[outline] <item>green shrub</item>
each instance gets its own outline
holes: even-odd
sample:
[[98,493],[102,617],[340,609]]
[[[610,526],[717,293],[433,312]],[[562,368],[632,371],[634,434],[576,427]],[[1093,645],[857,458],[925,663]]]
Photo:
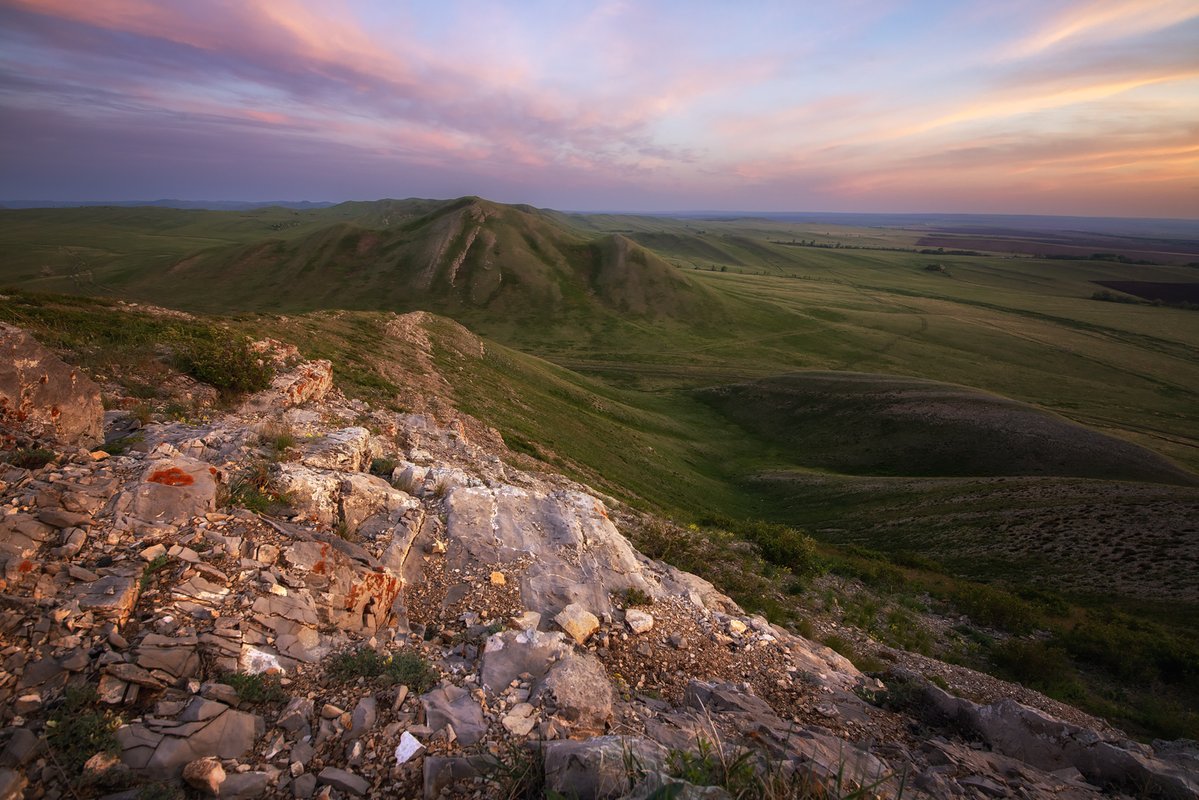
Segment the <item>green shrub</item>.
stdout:
[[772,564],[788,568],[797,578],[822,574],[825,570],[825,565],[819,557],[815,540],[793,527],[756,520],[740,520],[719,516],[704,518],[703,524],[724,529],[756,545],[764,559]]
[[181,788],[170,783],[156,782],[143,785],[137,789],[136,800],[185,800],[186,796]]
[[39,470],[54,461],[57,456],[52,450],[41,448],[21,448],[13,451],[7,456],[6,461],[16,467],[29,470]]
[[269,675],[261,673],[255,674],[238,672],[225,674],[219,679],[224,683],[232,687],[237,693],[240,700],[252,705],[276,704],[284,702],[288,699],[288,695],[281,685],[280,678],[276,675]]
[[645,606],[654,604],[653,598],[640,588],[635,586],[627,589],[623,595],[623,602],[625,607]]
[[149,586],[157,573],[169,566],[171,560],[168,555],[163,554],[156,557],[145,565],[139,580],[139,586],[141,591],[145,591]]
[[51,712],[46,727],[46,739],[54,755],[55,760],[73,783],[82,775],[84,764],[94,755],[101,752],[117,755],[121,749],[114,733],[122,722],[117,716],[99,707],[97,693],[92,685],[80,686],[68,686],[60,704]]
[[349,681],[361,678],[374,679],[385,677],[394,683],[406,685],[413,692],[419,694],[428,691],[440,678],[439,672],[425,658],[415,651],[402,651],[386,657],[370,647],[363,646],[355,650],[341,653],[330,659],[326,666],[327,674],[336,680]]
[[254,461],[232,478],[222,505],[239,506],[261,514],[278,514],[291,503],[291,498],[285,493],[279,492],[275,487],[270,465],[263,461]]
[[1041,640],[1012,638],[993,647],[990,652],[991,659],[1005,675],[1019,682],[1040,690],[1060,694],[1065,691],[1074,692],[1077,687],[1077,674],[1064,649]]
[[951,591],[948,598],[960,611],[968,616],[977,624],[999,629],[1015,634],[1024,634],[1032,631],[1038,622],[1038,616],[1032,606],[1009,592],[979,584],[961,586]]
[[369,470],[371,474],[385,478],[389,480],[398,463],[394,459],[386,458],[374,458],[371,462]]
[[716,786],[724,788],[734,797],[754,796],[760,786],[752,752],[745,750],[728,755],[708,740],[700,738],[695,750],[672,750],[668,753],[666,762],[667,772],[670,776],[701,787]]
[[176,351],[176,363],[180,369],[193,377],[218,389],[227,394],[251,392],[263,390],[269,386],[274,374],[273,366],[252,349],[248,339],[230,334],[219,333],[212,338],[193,338],[184,342]]

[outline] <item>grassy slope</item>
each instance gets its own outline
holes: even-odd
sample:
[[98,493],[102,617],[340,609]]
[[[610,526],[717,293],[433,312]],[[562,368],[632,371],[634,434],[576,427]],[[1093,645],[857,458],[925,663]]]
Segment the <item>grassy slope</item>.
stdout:
[[[750,518],[775,514],[798,496],[790,488],[773,497],[771,487],[739,492],[738,482],[766,462],[783,463],[785,452],[746,434],[685,392],[642,393],[616,389],[501,346],[483,345],[449,320],[430,318],[428,326],[437,370],[451,381],[457,404],[500,427],[510,445],[638,504],[688,519],[719,511]],[[1158,683],[1182,654],[1196,650],[1191,636],[1195,606],[1173,599],[1168,606],[1123,602],[1115,617],[1107,600],[1090,609],[1053,602],[1044,609],[991,590],[984,591],[924,567],[899,571],[872,556],[834,554],[835,570],[883,587],[882,615],[891,620],[891,602],[919,608],[931,596],[935,605],[946,603],[985,625],[1024,630],[1028,619],[1051,630],[1046,659],[1014,675],[1149,734],[1181,735],[1199,730],[1176,705],[1188,702],[1187,678],[1171,677],[1167,688]],[[252,315],[183,321],[118,309],[88,300],[59,300],[16,295],[0,304],[0,317],[22,324],[75,360],[112,375],[142,368],[162,341],[222,327],[296,342],[307,356],[332,357],[338,364],[338,382],[353,394],[377,403],[404,402],[405,388],[390,382],[387,364],[409,359],[411,343],[388,336],[389,314],[334,312],[282,317]],[[907,537],[899,549],[940,548],[953,573],[1004,580],[1045,597],[1040,576],[1064,572],[1059,565],[1008,556],[1008,571],[994,569],[1004,563],[1003,553],[985,551],[986,529],[957,524],[994,503],[1013,508],[1033,508],[1016,480],[947,479],[939,482],[829,476],[821,490],[840,495],[831,503],[844,509],[827,521],[812,515],[813,529],[832,540],[882,543],[877,535],[855,538],[820,529],[822,522],[875,526],[886,520]],[[770,565],[749,561],[725,533],[715,534],[724,544],[692,553],[670,533],[658,549],[707,574],[711,558],[735,566],[711,575],[751,606],[784,620],[802,620],[803,595],[786,600],[766,596],[791,582]],[[1075,543],[1044,537],[1056,558],[1087,566],[1095,540]],[[1001,641],[975,631],[970,639],[987,642],[985,653],[965,656],[971,663],[991,664],[990,649],[1001,668],[1007,662]],[[1149,496],[1141,484],[1128,489],[1128,503],[1176,501],[1175,488],[1158,486]],[[1111,484],[1092,481],[1069,490],[1109,491]],[[1142,541],[1148,559],[1160,556],[1160,542]],[[917,523],[906,528],[894,510],[903,508]],[[884,638],[897,636],[891,621],[875,632]],[[1060,498],[1041,496],[1036,504],[1051,508]],[[1136,587],[1109,582],[1106,590],[1126,591]],[[738,573],[745,569],[764,570],[765,579]],[[856,481],[856,497],[843,498],[851,481]],[[1101,507],[1111,498],[1099,494],[1094,503]],[[990,491],[998,485],[1010,498]],[[1167,570],[1167,579],[1186,574]],[[795,508],[797,518],[811,509]]]

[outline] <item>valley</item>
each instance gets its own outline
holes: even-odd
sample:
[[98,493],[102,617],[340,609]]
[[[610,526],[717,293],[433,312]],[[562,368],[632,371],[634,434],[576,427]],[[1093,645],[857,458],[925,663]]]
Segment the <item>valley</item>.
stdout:
[[[1199,731],[1192,711],[1199,689],[1193,665],[1177,675],[1154,661],[1136,678],[1096,659],[1081,641],[1098,630],[1118,641],[1167,640],[1181,653],[1199,653],[1199,314],[1186,308],[1095,301],[1096,288],[1129,282],[1195,285],[1195,267],[1044,258],[1008,253],[922,253],[929,231],[806,220],[575,215],[464,198],[454,201],[380,201],[301,210],[273,208],[233,211],[121,208],[0,210],[0,315],[139,393],[161,412],[152,379],[132,377],[153,363],[155,349],[190,325],[226,327],[295,344],[306,357],[334,359],[346,390],[384,407],[433,415],[452,405],[492,428],[526,468],[558,470],[637,509],[659,514],[714,541],[753,541],[757,524],[797,527],[817,538],[831,572],[879,594],[878,620],[906,602],[945,612],[975,587],[1019,608],[1031,624],[968,623],[997,631],[993,643],[962,657],[1003,670],[1002,644],[1035,628],[1042,646],[1066,660],[1039,687],[1149,732],[1167,723],[1129,720],[1145,693],[1168,698],[1171,730]],[[761,610],[795,625],[820,593],[797,580],[793,597],[782,593]],[[419,332],[395,329],[395,312],[428,311]],[[184,311],[190,322],[141,312],[147,304]],[[721,585],[742,604],[753,590]],[[790,569],[787,564],[758,563],[755,569]]]

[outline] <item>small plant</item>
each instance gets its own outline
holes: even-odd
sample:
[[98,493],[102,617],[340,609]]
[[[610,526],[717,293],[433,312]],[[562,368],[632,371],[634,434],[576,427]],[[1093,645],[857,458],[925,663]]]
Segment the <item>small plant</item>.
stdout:
[[278,513],[290,504],[290,499],[286,493],[281,493],[274,488],[270,464],[259,461],[251,463],[244,471],[235,475],[230,484],[225,504],[244,507],[248,510],[263,514]]
[[149,586],[153,580],[155,574],[166,568],[170,562],[170,558],[165,553],[156,557],[145,566],[139,580],[139,586],[141,591],[145,591]]
[[340,520],[334,527],[334,533],[340,538],[346,541],[351,542],[358,541],[359,538],[356,531],[352,531],[345,520]]
[[654,601],[652,597],[639,587],[634,586],[627,588],[623,594],[623,603],[626,608],[638,606],[643,606],[652,605]]
[[8,455],[7,461],[14,466],[24,469],[31,470],[41,469],[56,459],[57,455],[51,450],[43,448],[19,448]]
[[335,680],[350,681],[360,678],[374,679],[384,677],[395,683],[406,685],[412,692],[419,694],[427,691],[441,678],[438,672],[419,652],[405,651],[386,656],[371,648],[363,646],[355,650],[341,653],[330,659],[326,666],[326,673]]
[[137,791],[136,800],[184,800],[185,795],[182,789],[170,783],[156,782],[143,785]]
[[391,476],[397,465],[396,460],[389,458],[374,458],[371,462],[369,470],[371,474],[385,478],[390,480]]
[[153,421],[154,415],[154,408],[148,403],[142,402],[137,404],[130,409],[130,415],[142,426],[147,425]]
[[240,700],[252,705],[277,704],[288,700],[288,695],[282,686],[278,676],[261,673],[254,674],[241,672],[236,673],[227,673],[220,678],[222,682],[232,687],[237,693]]
[[104,444],[101,449],[113,456],[117,456],[122,455],[136,445],[144,441],[144,435],[141,433],[135,433]]
[[274,368],[251,348],[248,339],[228,333],[218,333],[211,338],[194,338],[184,343],[176,352],[176,363],[180,369],[195,378],[216,388],[226,395],[259,391],[268,387],[274,375]]
[[276,461],[282,460],[289,450],[295,446],[297,441],[295,435],[287,425],[270,425],[263,430],[259,436],[259,442],[267,447]]
[[449,492],[451,487],[449,479],[445,477],[442,477],[437,479],[432,489],[432,493],[433,497],[439,500],[444,499]]
[[96,753],[119,754],[120,748],[115,733],[121,722],[117,716],[98,707],[98,696],[93,685],[80,686],[68,686],[60,703],[51,713],[46,725],[46,739],[54,756],[55,761],[63,770],[71,782],[77,782],[82,775],[85,763]]
[[489,796],[511,800],[565,800],[562,795],[545,786],[544,750],[539,744],[523,744],[506,739],[498,755],[487,755],[482,766],[485,781],[489,784],[492,790]]
[[758,777],[752,752],[747,750],[726,754],[722,748],[706,739],[699,738],[695,750],[671,750],[667,757],[667,771],[670,776],[698,786],[718,786],[724,788],[734,797],[755,797]]

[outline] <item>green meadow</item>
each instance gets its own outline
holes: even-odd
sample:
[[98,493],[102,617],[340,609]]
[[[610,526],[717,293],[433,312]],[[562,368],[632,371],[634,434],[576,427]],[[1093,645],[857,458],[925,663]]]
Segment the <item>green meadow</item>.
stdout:
[[[213,212],[106,208],[0,211],[1,319],[22,324],[93,369],[115,373],[153,363],[156,343],[175,341],[188,325],[270,335],[296,343],[307,356],[332,358],[347,392],[400,410],[413,404],[402,372],[411,344],[388,336],[391,314],[426,309],[433,362],[454,405],[496,429],[528,465],[564,472],[630,504],[721,540],[762,541],[762,524],[799,527],[817,539],[829,567],[890,592],[965,609],[971,591],[1016,614],[990,614],[995,628],[1023,636],[1026,622],[1049,633],[1046,674],[1013,676],[1147,732],[1199,731],[1184,709],[1199,700],[1199,311],[1160,305],[1093,300],[1099,281],[1199,282],[1195,267],[918,252],[918,231],[757,220],[694,220],[606,215],[576,216],[465,198],[454,202],[386,201],[303,211]],[[1143,664],[1110,664],[1095,654],[1104,648],[1148,650],[1150,641],[1170,644]],[[141,314],[116,301],[156,304],[198,313],[191,323]],[[761,611],[797,624],[803,586]],[[1013,658],[1001,635],[981,663],[1012,675]],[[702,570],[704,558],[645,541],[642,546]],[[1132,709],[1155,691],[1174,705],[1137,717]],[[752,562],[767,572],[787,565]],[[716,576],[735,595],[734,578]]]

